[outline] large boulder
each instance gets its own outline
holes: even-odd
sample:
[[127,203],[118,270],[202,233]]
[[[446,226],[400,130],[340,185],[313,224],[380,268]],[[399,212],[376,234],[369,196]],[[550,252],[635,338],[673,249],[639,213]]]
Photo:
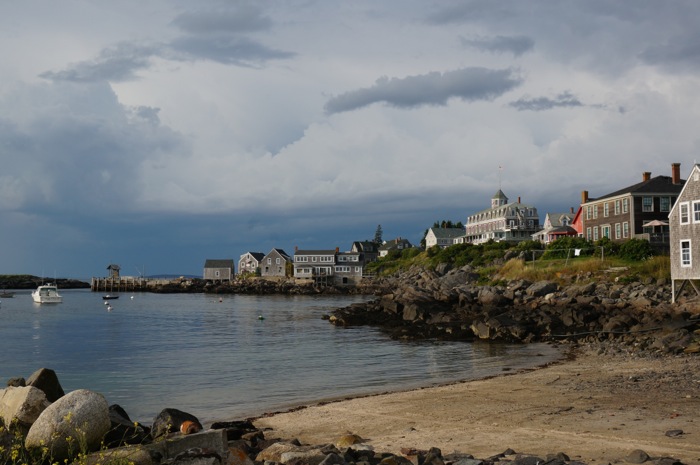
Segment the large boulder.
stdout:
[[15,426],[26,431],[34,423],[39,416],[50,404],[46,397],[45,393],[39,389],[29,386],[23,387],[9,387],[0,391],[0,418],[3,422],[5,427],[9,429],[15,421]]
[[103,395],[89,390],[76,390],[62,397],[45,409],[30,428],[25,440],[25,446],[29,449],[39,449],[47,446],[52,462],[58,462],[68,459],[73,459],[80,453],[90,452],[98,449],[104,436],[110,428],[109,407],[107,402]]
[[61,386],[55,371],[47,368],[41,368],[33,373],[26,382],[26,386],[32,386],[42,390],[45,394],[49,402],[54,402],[63,396],[64,396],[64,391]]

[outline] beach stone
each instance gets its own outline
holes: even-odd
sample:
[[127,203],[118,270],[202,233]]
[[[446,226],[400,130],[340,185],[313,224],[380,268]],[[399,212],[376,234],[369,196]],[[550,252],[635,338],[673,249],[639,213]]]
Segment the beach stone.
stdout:
[[642,450],[638,449],[633,451],[625,457],[625,460],[630,463],[639,464],[643,463],[649,460],[650,456]]
[[154,420],[152,426],[152,435],[154,439],[169,433],[180,432],[184,434],[192,434],[201,431],[203,427],[200,421],[194,415],[172,408],[167,408],[162,410]]
[[62,397],[45,409],[30,428],[25,440],[25,446],[29,449],[47,446],[54,462],[73,458],[79,453],[97,450],[103,437],[110,428],[109,409],[107,402],[103,395],[89,390],[76,390]]
[[354,434],[345,434],[337,439],[335,442],[335,446],[340,449],[343,449],[363,442],[365,440],[358,435]]
[[260,451],[254,460],[257,462],[265,461],[276,462],[281,462],[281,455],[286,452],[295,451],[299,449],[299,446],[288,442],[276,442]]
[[55,371],[47,368],[41,368],[33,373],[26,382],[27,385],[35,387],[44,391],[49,402],[54,402],[65,395],[63,388],[61,386]]
[[220,454],[216,451],[211,449],[195,447],[185,450],[177,455],[172,459],[167,462],[172,465],[178,464],[195,465],[222,465],[224,462]]
[[229,441],[228,452],[228,458],[227,465],[254,465],[253,460],[249,457],[247,448],[240,444],[233,444]]
[[10,378],[7,382],[7,386],[10,387],[22,387],[26,386],[26,380],[22,377],[16,377],[14,378]]
[[9,429],[12,425],[13,421],[17,421],[21,428],[27,429],[36,421],[39,416],[50,404],[46,397],[45,393],[39,389],[29,386],[23,387],[9,387],[0,391],[0,415],[5,427]]
[[296,462],[301,462],[307,465],[318,465],[325,460],[328,454],[324,451],[322,447],[314,446],[303,446],[291,451],[283,452],[280,456],[280,462],[284,464]]
[[319,465],[344,465],[346,462],[344,458],[338,454],[334,453],[330,453],[326,455],[326,456]]
[[131,421],[127,413],[121,406],[114,404],[109,407],[109,416],[111,425],[110,429],[103,439],[106,446],[111,448],[129,444],[142,444],[150,441],[150,429],[136,422]]

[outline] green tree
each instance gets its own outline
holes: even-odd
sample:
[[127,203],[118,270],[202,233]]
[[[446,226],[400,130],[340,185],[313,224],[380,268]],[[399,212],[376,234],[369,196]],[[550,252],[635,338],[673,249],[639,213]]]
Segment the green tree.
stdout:
[[383,233],[382,229],[381,224],[379,224],[376,229],[373,242],[378,246],[381,246],[383,242],[383,238],[382,237]]

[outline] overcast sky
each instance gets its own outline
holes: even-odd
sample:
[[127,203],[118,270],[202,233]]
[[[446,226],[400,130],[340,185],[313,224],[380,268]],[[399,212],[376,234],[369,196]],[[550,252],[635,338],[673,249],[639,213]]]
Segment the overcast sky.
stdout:
[[402,236],[418,244],[425,229],[440,219],[465,222],[468,215],[487,207],[499,187],[511,199],[536,206],[541,216],[579,206],[582,189],[596,197],[641,181],[642,172],[670,175],[672,162],[679,162],[684,179],[700,155],[700,1],[426,1],[422,0],[352,1],[77,1],[1,1],[0,7],[0,273],[85,278],[106,275],[109,263],[120,264],[124,275],[171,273],[200,275],[206,258],[237,258],[247,251],[269,252],[270,248],[349,249],[353,240],[372,239],[379,223],[387,240]]

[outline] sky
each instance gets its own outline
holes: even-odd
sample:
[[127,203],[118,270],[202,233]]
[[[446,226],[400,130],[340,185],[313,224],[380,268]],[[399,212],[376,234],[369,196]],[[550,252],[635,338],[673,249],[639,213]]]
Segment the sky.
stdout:
[[683,1],[397,0],[181,1],[27,0],[0,3],[0,273],[83,278],[107,275],[107,265],[120,264],[123,275],[202,274],[205,259],[235,259],[247,251],[267,253],[272,249],[350,249],[353,241],[373,239],[379,224],[385,240],[402,237],[419,244],[425,230],[440,220],[465,221],[467,216],[488,207],[497,190],[537,208],[542,222],[547,212],[565,212],[578,207],[583,189],[595,198],[641,181],[643,171],[670,176],[672,163],[679,162],[684,179],[700,154],[700,1]]

